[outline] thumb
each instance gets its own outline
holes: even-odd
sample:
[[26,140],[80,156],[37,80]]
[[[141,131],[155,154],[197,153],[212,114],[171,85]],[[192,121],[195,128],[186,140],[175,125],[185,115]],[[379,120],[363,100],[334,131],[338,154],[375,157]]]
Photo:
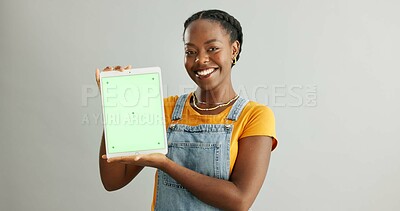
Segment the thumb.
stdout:
[[99,92],[101,92],[100,85],[100,70],[97,68],[95,73],[97,86],[98,86]]
[[100,81],[100,71],[97,67],[95,74],[97,84],[99,85]]

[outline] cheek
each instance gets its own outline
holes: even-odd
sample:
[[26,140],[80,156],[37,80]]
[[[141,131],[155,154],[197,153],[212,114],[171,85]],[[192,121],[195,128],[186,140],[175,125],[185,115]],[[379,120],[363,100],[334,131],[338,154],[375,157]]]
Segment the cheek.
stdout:
[[188,59],[185,55],[184,60],[184,64],[185,68],[187,71],[191,70],[192,64],[193,66],[193,63],[189,57]]
[[228,54],[224,53],[220,53],[215,55],[214,56],[214,60],[222,65],[225,64],[230,63],[230,59]]
[[221,61],[221,54],[215,54],[214,57],[215,60],[217,61]]

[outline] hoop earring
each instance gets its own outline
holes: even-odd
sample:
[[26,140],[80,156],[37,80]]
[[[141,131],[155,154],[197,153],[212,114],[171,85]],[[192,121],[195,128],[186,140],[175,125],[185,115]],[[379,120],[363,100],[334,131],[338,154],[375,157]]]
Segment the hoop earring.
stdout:
[[236,55],[232,61],[232,63],[234,66],[237,62],[237,58]]

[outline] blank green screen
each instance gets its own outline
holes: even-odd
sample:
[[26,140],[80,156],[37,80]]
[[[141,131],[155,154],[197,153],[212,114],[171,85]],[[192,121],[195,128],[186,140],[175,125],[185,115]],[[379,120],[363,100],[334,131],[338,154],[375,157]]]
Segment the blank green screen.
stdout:
[[164,147],[164,132],[162,98],[160,91],[160,78],[158,73],[150,73],[125,76],[102,77],[102,93],[103,101],[105,134],[109,153],[115,153],[161,149]]

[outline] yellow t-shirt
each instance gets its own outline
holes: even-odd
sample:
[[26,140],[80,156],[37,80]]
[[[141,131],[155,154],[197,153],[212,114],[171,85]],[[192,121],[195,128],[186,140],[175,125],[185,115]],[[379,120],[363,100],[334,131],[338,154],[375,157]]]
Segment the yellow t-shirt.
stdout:
[[[272,150],[276,149],[277,143],[275,128],[275,120],[274,115],[271,109],[265,105],[250,101],[245,107],[241,113],[237,121],[235,121],[232,133],[230,147],[230,172],[232,172],[238,153],[238,143],[242,138],[250,136],[255,136],[259,135],[272,137],[273,141]],[[185,103],[185,106],[183,110],[182,117],[179,121],[179,124],[184,124],[192,126],[203,124],[221,124],[225,123],[225,119],[232,107],[232,105],[217,115],[202,115],[192,108],[189,101],[192,94],[189,94],[189,96]],[[174,108],[178,98],[178,96],[171,96],[164,99],[165,120],[167,128],[171,123],[171,119]],[[157,187],[157,175],[156,173],[152,209],[154,210]]]

